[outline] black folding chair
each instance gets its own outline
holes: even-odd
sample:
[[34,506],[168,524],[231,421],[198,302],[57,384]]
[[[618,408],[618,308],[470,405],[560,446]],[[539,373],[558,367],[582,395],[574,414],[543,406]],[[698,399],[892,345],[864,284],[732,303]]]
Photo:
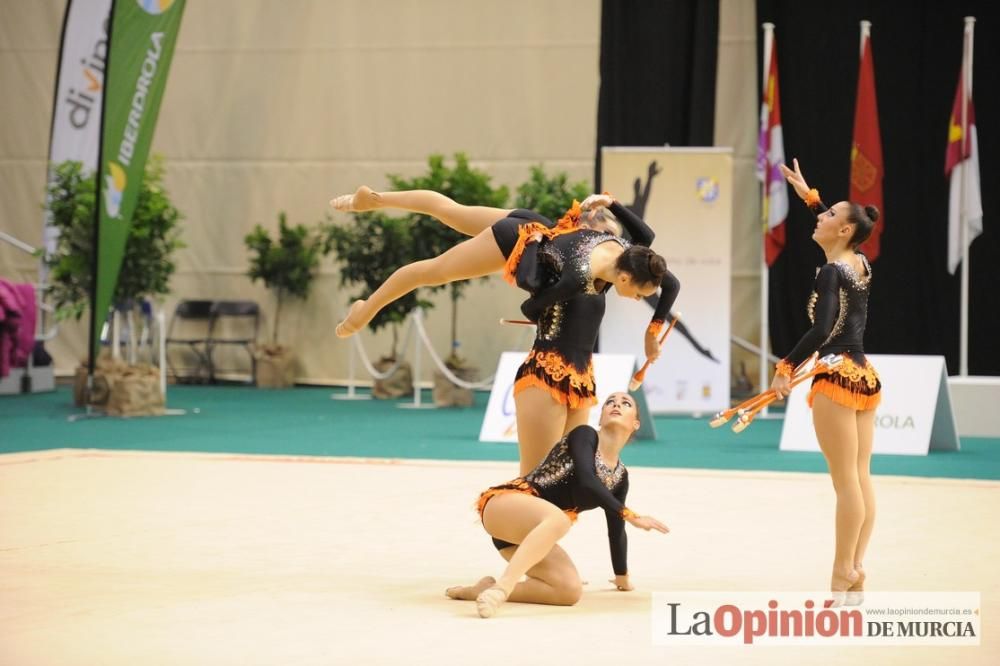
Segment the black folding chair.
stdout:
[[[203,382],[212,382],[213,372],[211,363],[210,346],[214,317],[213,311],[214,301],[208,300],[183,300],[177,304],[169,325],[165,341],[165,350],[168,367],[175,378],[180,382],[192,381]],[[170,350],[171,346],[183,346],[189,352],[187,359],[195,358],[194,374],[184,375],[180,374],[171,359]]]
[[[212,309],[213,323],[208,348],[213,382],[217,380],[220,374],[231,374],[234,369],[219,371],[220,365],[216,354],[219,349],[231,348],[244,350],[249,360],[249,376],[246,381],[251,384],[255,383],[256,371],[255,347],[260,326],[260,310],[258,304],[252,301],[233,301],[221,300],[214,302]],[[225,358],[228,362],[234,357],[230,354],[225,354]]]

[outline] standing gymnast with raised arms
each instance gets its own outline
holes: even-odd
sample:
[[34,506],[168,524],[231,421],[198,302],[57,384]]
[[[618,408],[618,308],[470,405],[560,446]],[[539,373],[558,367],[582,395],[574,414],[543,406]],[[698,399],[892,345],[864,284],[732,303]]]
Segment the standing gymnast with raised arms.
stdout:
[[879,216],[878,208],[842,201],[826,209],[816,189],[810,189],[795,159],[794,171],[782,164],[782,172],[798,194],[817,215],[813,239],[824,251],[827,261],[818,271],[808,309],[813,325],[788,355],[778,364],[771,388],[782,397],[789,395],[790,377],[795,367],[816,351],[822,356],[832,353],[843,355],[842,362],[828,372],[815,375],[808,398],[817,439],[828,465],[837,499],[835,528],[836,538],[831,585],[835,603],[861,603],[865,578],[863,560],[872,532],[875,515],[875,495],[870,473],[875,411],[881,399],[881,381],[862,350],[872,272],[868,260],[857,249],[869,236]]

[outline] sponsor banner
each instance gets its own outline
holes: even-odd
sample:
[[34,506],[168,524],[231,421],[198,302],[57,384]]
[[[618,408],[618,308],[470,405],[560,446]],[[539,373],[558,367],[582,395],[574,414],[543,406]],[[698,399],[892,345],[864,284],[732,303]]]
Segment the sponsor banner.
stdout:
[[98,235],[94,301],[92,310],[91,359],[96,357],[101,328],[110,305],[122,259],[130,222],[135,207],[186,0],[117,0],[113,5],[105,82],[105,90],[98,186]]
[[[518,369],[527,356],[527,352],[503,352],[500,358],[479,437],[480,441],[517,442],[517,431],[513,389],[515,377]],[[635,357],[627,354],[593,354],[593,362],[598,403],[590,412],[588,423],[597,429],[600,416],[600,407],[610,394],[619,391],[627,391],[635,366]],[[644,423],[653,421],[645,411],[644,403],[640,396],[637,400],[640,419]],[[641,429],[636,437],[643,438]]]
[[[51,126],[49,155],[50,183],[53,178],[51,170],[60,163],[66,161],[82,162],[84,173],[93,174],[97,168],[102,99],[108,46],[108,23],[111,0],[69,0],[64,19]],[[49,215],[46,211],[43,236],[46,252],[54,253],[59,231],[51,225]]]
[[[651,248],[665,257],[669,268],[682,285],[673,311],[682,313],[679,324],[666,340],[660,359],[649,368],[642,385],[652,413],[711,413],[730,406],[730,315],[732,196],[732,157],[729,149],[697,148],[605,148],[602,153],[602,187],[645,220],[656,236]],[[655,302],[622,299],[612,290],[608,293],[606,311],[600,331],[600,352],[633,354],[640,362],[644,361],[644,332],[651,319]]]
[[846,598],[855,605],[840,605],[844,600],[835,598],[828,592],[681,591],[653,593],[651,619],[653,645],[774,646],[872,646],[876,645],[945,646],[979,646],[981,638],[980,592],[917,592],[913,591],[865,592],[862,597]]
[[[941,356],[880,355],[872,354],[866,356],[879,374],[882,385],[882,401],[876,410],[873,454],[926,455],[930,449],[941,450],[959,450],[959,441],[948,388],[945,361]],[[812,415],[806,400],[809,390],[808,382],[794,390],[789,398],[781,436],[780,449],[794,451],[820,451],[812,421]]]
[[102,96],[108,44],[108,19],[111,0],[71,0],[67,8],[64,24],[51,131],[50,162],[55,164],[69,160],[83,162],[84,171],[93,172],[97,166]]

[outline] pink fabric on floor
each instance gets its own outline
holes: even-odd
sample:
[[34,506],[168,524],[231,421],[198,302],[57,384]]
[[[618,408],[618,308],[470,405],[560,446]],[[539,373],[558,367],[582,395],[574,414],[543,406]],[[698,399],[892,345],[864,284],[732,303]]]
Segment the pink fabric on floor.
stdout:
[[8,375],[11,367],[22,367],[27,365],[27,361],[33,350],[37,312],[34,286],[30,284],[16,284],[0,278],[0,378]]

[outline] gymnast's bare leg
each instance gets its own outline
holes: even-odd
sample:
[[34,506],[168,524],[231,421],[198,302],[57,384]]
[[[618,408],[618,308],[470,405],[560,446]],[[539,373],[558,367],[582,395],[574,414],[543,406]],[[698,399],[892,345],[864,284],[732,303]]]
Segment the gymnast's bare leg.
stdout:
[[442,194],[428,190],[420,190],[389,192],[376,192],[365,186],[360,186],[354,194],[338,196],[329,202],[335,209],[345,212],[360,212],[388,208],[424,214],[434,217],[451,228],[465,235],[472,237],[487,229],[495,222],[508,216],[512,209],[503,209],[484,206],[469,206],[461,204]]

